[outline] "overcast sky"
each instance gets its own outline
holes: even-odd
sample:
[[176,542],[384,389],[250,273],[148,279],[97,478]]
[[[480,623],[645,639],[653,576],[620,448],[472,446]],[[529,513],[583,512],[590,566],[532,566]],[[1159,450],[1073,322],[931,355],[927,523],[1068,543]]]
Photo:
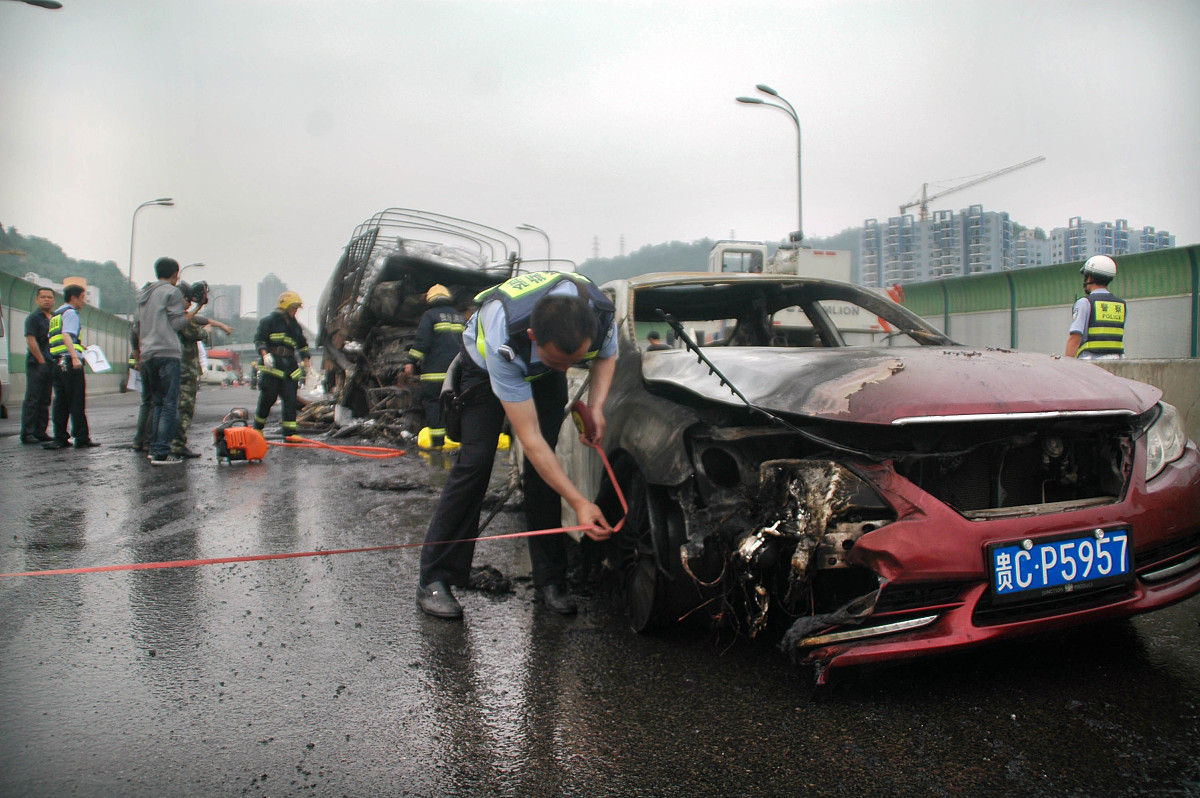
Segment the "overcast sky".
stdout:
[[137,216],[134,282],[145,282],[158,255],[208,264],[188,277],[243,284],[243,308],[253,310],[257,281],[271,271],[304,296],[309,325],[326,281],[354,227],[382,209],[404,206],[464,218],[519,234],[526,258],[545,257],[544,238],[514,229],[525,222],[548,232],[555,258],[612,257],[652,243],[728,237],[779,240],[797,226],[796,133],[784,112],[734,102],[766,82],[797,107],[803,131],[803,218],[807,236],[828,236],[872,218],[887,219],[930,182],[932,192],[1040,155],[1046,161],[950,195],[932,207],[957,210],[975,203],[1048,231],[1075,217],[1168,229],[1182,246],[1200,239],[1200,2],[1103,0],[842,2],[709,0],[421,2],[406,0],[65,0],[56,12],[0,0],[0,223],[59,243],[71,257],[128,265],[132,211],[143,201],[170,195],[177,207],[143,209]]

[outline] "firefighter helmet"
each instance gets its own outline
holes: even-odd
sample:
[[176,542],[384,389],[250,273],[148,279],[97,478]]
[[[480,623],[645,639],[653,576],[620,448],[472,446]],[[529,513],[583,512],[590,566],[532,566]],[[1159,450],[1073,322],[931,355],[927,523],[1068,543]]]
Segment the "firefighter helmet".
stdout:
[[450,299],[451,295],[449,291],[444,285],[438,284],[433,284],[428,290],[425,297],[427,303],[432,303],[438,299]]
[[1093,276],[1102,279],[1106,282],[1110,281],[1115,278],[1117,268],[1114,260],[1110,257],[1106,255],[1094,255],[1088,259],[1080,269],[1080,273],[1086,276]]
[[302,307],[302,301],[300,295],[293,291],[285,291],[280,296],[278,302],[278,308],[282,310],[287,310],[294,306],[297,307]]

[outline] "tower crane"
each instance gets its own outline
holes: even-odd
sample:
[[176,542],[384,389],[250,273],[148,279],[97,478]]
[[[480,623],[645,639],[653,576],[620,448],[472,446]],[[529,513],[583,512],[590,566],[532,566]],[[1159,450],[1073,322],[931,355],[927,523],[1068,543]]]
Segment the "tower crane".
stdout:
[[928,219],[928,206],[930,202],[953,192],[969,187],[1045,160],[1045,156],[1038,156],[1028,160],[1002,169],[985,174],[967,182],[944,190],[932,195],[927,195],[928,183],[923,184],[920,199],[901,205],[899,209],[902,216],[910,208],[920,206],[919,220],[924,221]]

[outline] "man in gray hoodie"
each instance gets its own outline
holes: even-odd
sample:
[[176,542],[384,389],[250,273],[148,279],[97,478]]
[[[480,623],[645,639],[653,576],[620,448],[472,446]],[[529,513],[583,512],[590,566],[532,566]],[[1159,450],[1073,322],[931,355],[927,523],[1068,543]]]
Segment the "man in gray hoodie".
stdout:
[[178,286],[179,264],[173,258],[162,257],[155,262],[156,281],[144,287],[137,296],[136,324],[138,328],[141,377],[153,401],[153,418],[150,451],[152,465],[174,465],[182,462],[182,457],[171,453],[170,448],[178,423],[178,408],[181,373],[181,342],[178,334],[193,318],[200,309],[198,305],[190,311]]

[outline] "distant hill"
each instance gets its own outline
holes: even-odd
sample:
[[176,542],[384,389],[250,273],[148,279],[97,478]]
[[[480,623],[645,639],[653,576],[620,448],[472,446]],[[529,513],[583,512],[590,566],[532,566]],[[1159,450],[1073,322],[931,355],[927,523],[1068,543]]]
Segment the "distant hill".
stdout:
[[126,274],[122,273],[114,261],[102,263],[69,258],[59,246],[44,238],[23,235],[13,227],[5,228],[0,224],[0,254],[0,271],[24,278],[26,274],[31,272],[60,284],[65,277],[83,277],[90,285],[98,287],[100,294],[100,309],[113,314],[131,313],[132,309],[133,293]]
[[[596,258],[585,260],[577,270],[599,284],[615,279],[622,279],[649,273],[668,271],[706,271],[708,254],[714,244],[715,239],[705,238],[689,243],[675,241],[668,243],[647,245],[627,255],[611,258]],[[805,239],[805,245],[814,249],[849,250],[852,254],[852,273],[857,279],[861,228],[849,228],[832,237]],[[777,248],[779,242],[766,242],[771,253]]]

